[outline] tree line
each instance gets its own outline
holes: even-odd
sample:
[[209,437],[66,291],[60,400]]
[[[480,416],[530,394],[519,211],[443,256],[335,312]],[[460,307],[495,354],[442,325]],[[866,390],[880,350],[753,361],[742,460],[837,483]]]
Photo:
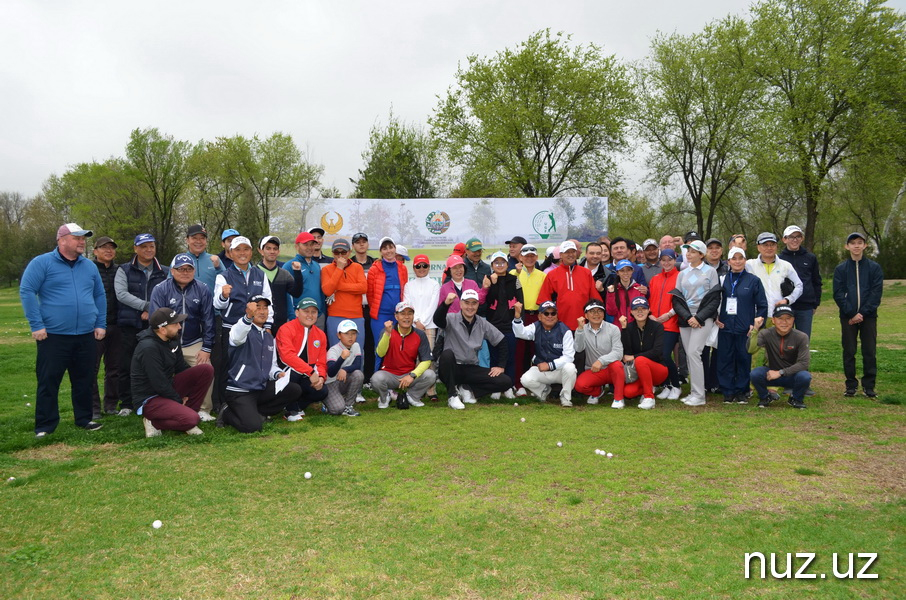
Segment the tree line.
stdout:
[[[798,223],[826,269],[838,261],[844,235],[855,228],[866,232],[888,276],[906,276],[906,236],[901,207],[906,185],[906,35],[904,15],[880,0],[764,0],[754,3],[748,16],[717,19],[691,35],[656,33],[646,59],[624,62],[593,43],[575,45],[569,35],[544,30],[491,56],[471,55],[462,63],[425,124],[406,123],[393,114],[372,128],[359,173],[350,180],[355,198],[609,196],[609,224],[592,208],[582,211],[582,227],[644,238],[656,233],[695,229],[705,238],[745,232],[752,239],[760,230],[780,231],[789,223]],[[120,240],[149,229],[161,240],[163,256],[179,251],[183,232],[174,225],[200,221],[213,232],[232,226],[254,238],[268,231],[297,232],[308,211],[340,191],[322,184],[323,166],[310,162],[288,134],[276,133],[267,138],[237,136],[190,144],[152,128],[133,131],[123,157],[71,166],[64,174],[49,176],[39,197],[26,200],[15,194],[4,194],[3,228],[41,227],[42,219],[75,220]],[[646,178],[629,190],[620,163],[636,152],[644,156]],[[1,275],[13,279],[25,264],[10,256]]]

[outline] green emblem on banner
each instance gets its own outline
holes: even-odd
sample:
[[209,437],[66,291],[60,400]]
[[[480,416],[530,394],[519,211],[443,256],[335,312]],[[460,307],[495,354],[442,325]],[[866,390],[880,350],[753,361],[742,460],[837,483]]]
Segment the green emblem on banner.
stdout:
[[556,233],[557,229],[554,212],[547,210],[543,211],[539,212],[533,217],[532,224],[534,231],[543,239],[547,239],[552,234]]

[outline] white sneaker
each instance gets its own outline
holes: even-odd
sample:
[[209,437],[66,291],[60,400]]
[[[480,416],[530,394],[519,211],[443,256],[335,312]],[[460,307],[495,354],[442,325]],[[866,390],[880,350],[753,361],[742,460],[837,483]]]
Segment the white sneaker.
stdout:
[[302,420],[305,416],[303,411],[298,411],[284,416],[285,420],[292,422],[297,422]]
[[561,407],[573,407],[573,405],[570,399],[562,399],[561,397]]
[[518,388],[515,393],[516,397],[524,397],[528,396],[527,390],[523,387]]
[[364,403],[366,402],[366,398],[360,393],[356,396],[355,402],[358,403]]
[[395,390],[390,390],[389,393],[390,399],[394,402],[396,402],[398,398],[398,392]]
[[454,395],[448,398],[448,405],[451,409],[460,410],[465,409],[465,406],[458,396]]
[[426,405],[419,399],[415,398],[409,394],[406,395],[408,401],[411,406],[416,407],[423,407]]
[[669,385],[665,385],[657,395],[657,399],[667,399],[671,392],[673,388]]
[[154,427],[150,420],[143,418],[144,429],[146,438],[155,437],[160,436],[162,432]]
[[461,398],[462,402],[468,404],[475,404],[477,401],[472,391],[464,386],[457,386],[457,389]]
[[122,408],[117,414],[117,416],[124,417],[129,416],[133,413],[132,409],[126,408]]
[[552,389],[550,386],[545,386],[542,391],[541,395],[537,398],[541,402],[546,402],[549,397],[550,393]]
[[186,431],[186,434],[191,435],[203,435],[204,432],[198,427],[196,426]]
[[200,410],[198,413],[201,421],[205,422],[209,422],[214,421],[217,419],[211,415],[210,414],[210,413],[206,411]]
[[500,392],[496,392],[491,394],[491,399],[494,400],[498,400],[501,398],[501,394]]
[[647,410],[655,408],[655,398],[643,398],[639,404],[637,408]]
[[385,392],[384,394],[379,395],[378,400],[378,409],[385,409],[389,407],[391,399],[389,393]]
[[669,394],[666,399],[671,400],[678,400],[680,396],[681,392],[681,388],[677,387],[671,387],[670,393]]
[[684,399],[684,403],[688,406],[702,406],[706,405],[706,400],[703,398],[701,398],[690,396]]
[[514,388],[509,388],[503,393],[504,398],[511,399],[515,399],[516,396]]
[[589,396],[587,400],[587,404],[592,405],[596,405],[599,403],[600,395],[596,396]]
[[622,400],[614,400],[611,405],[611,408],[618,409],[623,409],[626,403]]

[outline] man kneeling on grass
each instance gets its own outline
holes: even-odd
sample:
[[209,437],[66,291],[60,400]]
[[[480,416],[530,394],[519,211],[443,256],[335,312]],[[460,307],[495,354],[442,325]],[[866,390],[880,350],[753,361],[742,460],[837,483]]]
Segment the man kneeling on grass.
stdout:
[[425,405],[420,399],[435,383],[437,377],[431,369],[431,351],[427,334],[422,330],[413,327],[415,312],[413,307],[408,301],[398,302],[395,308],[396,328],[390,320],[384,322],[384,331],[375,351],[382,358],[381,367],[372,377],[371,382],[378,395],[378,409],[386,409],[390,402],[390,390],[399,390],[403,392],[397,398],[397,409],[407,409],[411,406],[420,407]]
[[184,431],[192,436],[204,433],[197,426],[200,420],[198,412],[214,377],[214,370],[211,364],[207,363],[190,367],[185,360],[179,344],[180,330],[187,315],[177,313],[168,307],[161,307],[151,315],[149,328],[139,333],[137,345],[131,362],[131,387],[133,404],[143,419],[146,437],[160,436],[162,430]]
[[275,340],[265,325],[269,321],[270,299],[262,295],[255,295],[248,301],[244,317],[235,323],[229,332],[229,361],[225,402],[218,416],[218,426],[231,425],[244,434],[261,430],[266,417],[282,413],[289,403],[295,403],[301,394],[301,387],[294,383],[280,383],[282,389],[278,389],[277,381],[288,375],[278,366]]
[[806,409],[803,398],[811,383],[811,375],[808,370],[810,361],[809,338],[804,332],[794,329],[794,313],[791,307],[784,305],[774,306],[772,320],[775,327],[761,330],[758,334],[757,345],[765,349],[768,366],[753,369],[750,376],[752,384],[760,399],[757,407],[765,408],[780,397],[777,392],[767,390],[768,385],[792,388],[792,393],[788,402],[793,408]]
[[541,402],[545,402],[551,390],[551,384],[562,384],[560,395],[561,407],[572,407],[571,397],[577,376],[577,370],[574,364],[575,355],[573,333],[566,325],[559,321],[556,304],[550,300],[540,304],[538,321],[527,326],[523,325],[521,317],[523,305],[517,301],[515,305],[515,318],[513,322],[513,330],[517,338],[534,342],[535,354],[532,358],[532,367],[521,376],[521,384],[538,398]]

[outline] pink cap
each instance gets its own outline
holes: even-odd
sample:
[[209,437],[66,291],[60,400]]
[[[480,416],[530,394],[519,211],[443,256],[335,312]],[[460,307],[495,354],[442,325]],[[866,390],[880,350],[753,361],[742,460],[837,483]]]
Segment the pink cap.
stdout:
[[460,255],[453,254],[448,258],[446,262],[446,266],[448,269],[458,265],[464,265],[464,261]]
[[295,239],[295,243],[305,243],[315,241],[314,237],[311,233],[307,232],[300,232]]

